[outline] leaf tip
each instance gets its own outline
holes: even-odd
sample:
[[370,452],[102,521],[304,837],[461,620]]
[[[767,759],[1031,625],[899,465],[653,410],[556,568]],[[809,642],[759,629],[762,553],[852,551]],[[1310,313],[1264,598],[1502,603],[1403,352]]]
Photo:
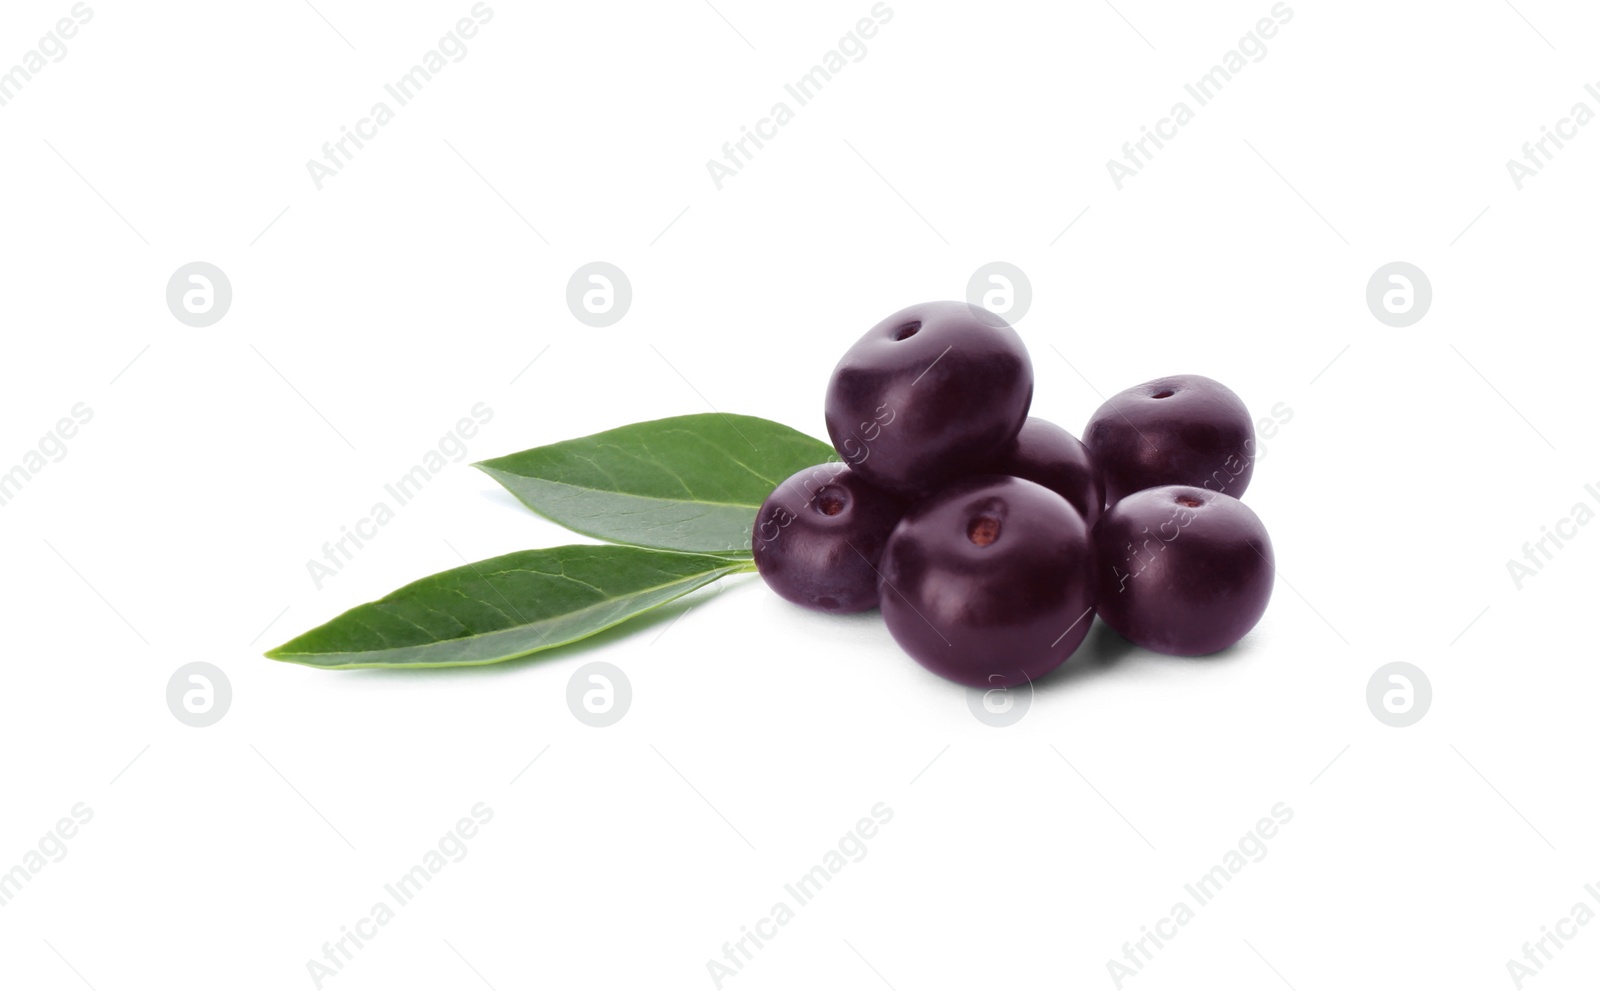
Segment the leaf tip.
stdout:
[[276,661],[300,663],[307,653],[303,648],[296,647],[308,634],[301,634],[284,643],[263,652],[262,657]]
[[498,463],[503,459],[495,458],[484,459],[484,460],[470,463],[472,467],[484,473],[498,482],[504,473]]

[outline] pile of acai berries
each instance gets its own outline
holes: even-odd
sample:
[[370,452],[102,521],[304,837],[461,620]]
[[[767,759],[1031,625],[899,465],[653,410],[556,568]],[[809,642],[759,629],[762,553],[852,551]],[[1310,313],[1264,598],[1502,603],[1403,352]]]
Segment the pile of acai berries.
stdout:
[[1251,415],[1233,391],[1202,375],[1176,375],[1153,380],[1111,396],[1090,418],[1081,441],[1057,425],[1028,416],[1034,389],[1032,363],[1018,334],[998,316],[964,302],[936,302],[907,307],[874,326],[844,355],[828,384],[825,412],[829,435],[842,461],[815,466],[784,481],[758,511],[752,541],[755,562],[767,585],[786,599],[820,611],[842,613],[880,608],[892,637],[924,667],[962,684],[994,688],[1036,680],[1062,664],[1084,640],[1096,613],[1121,636],[1148,649],[1176,655],[1204,655],[1227,648],[1250,631],[1264,613],[1274,582],[1273,550],[1262,522],[1239,499],[1249,483],[1257,453]]

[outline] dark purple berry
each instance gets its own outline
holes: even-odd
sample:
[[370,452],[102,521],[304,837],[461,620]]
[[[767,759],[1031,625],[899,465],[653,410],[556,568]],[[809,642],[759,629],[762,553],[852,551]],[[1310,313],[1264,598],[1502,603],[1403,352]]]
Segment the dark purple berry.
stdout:
[[1110,506],[1094,529],[1098,615],[1122,636],[1140,646],[1166,654],[1201,655],[1212,653],[1234,644],[1255,626],[1266,609],[1274,584],[1274,554],[1266,530],[1254,512],[1239,500],[1204,488],[1176,485],[1145,489]]
[[1030,417],[991,470],[997,473],[1020,477],[1044,486],[1059,494],[1077,509],[1091,529],[1099,517],[1105,504],[1105,489],[1103,477],[1085,445],[1065,429],[1036,417]]
[[946,482],[986,470],[1022,427],[1032,399],[1034,371],[1019,335],[999,318],[961,302],[933,302],[907,307],[874,326],[846,353],[834,371],[827,390],[825,413],[829,434],[839,455],[865,478],[883,489],[907,495],[928,493]]
[[759,510],[751,537],[756,568],[770,588],[785,599],[821,611],[841,613],[869,610],[878,604],[877,568],[886,540],[904,511],[903,501],[875,487],[845,465],[835,462],[800,471],[778,486]]
[[1256,455],[1254,426],[1247,408],[1235,393],[1212,379],[1197,375],[1178,375],[1157,379],[1125,390],[1112,397],[1092,415],[1082,438],[1105,476],[1108,501],[1112,503],[1142,489],[1165,485],[1192,485],[1233,496],[1242,496],[1251,478]]
[[1000,688],[1039,678],[1064,662],[1082,642],[1093,620],[1092,552],[1087,528],[1080,514],[1059,495],[1037,484],[1016,477],[982,476],[958,482],[911,509],[892,533],[882,559],[881,610],[891,634],[908,653],[929,670],[965,685]]

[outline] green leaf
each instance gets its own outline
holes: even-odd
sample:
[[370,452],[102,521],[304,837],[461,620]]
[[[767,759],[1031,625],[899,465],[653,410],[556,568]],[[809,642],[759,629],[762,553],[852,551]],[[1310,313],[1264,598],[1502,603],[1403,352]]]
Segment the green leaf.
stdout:
[[421,668],[482,665],[513,659],[585,638],[731,574],[753,570],[748,564],[717,557],[620,546],[577,545],[517,552],[457,568],[414,582],[376,601],[357,607],[265,654],[269,658],[325,668]]
[[478,466],[533,510],[579,533],[618,543],[676,550],[749,556],[752,527],[759,507],[780,482],[805,468],[836,459],[832,446],[777,423],[754,417],[711,412],[645,422],[481,462]]

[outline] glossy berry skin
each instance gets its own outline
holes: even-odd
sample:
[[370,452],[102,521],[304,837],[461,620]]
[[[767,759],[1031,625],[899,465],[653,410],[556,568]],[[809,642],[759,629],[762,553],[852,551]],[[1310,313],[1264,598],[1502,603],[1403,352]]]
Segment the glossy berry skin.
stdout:
[[1238,498],[1250,482],[1256,455],[1254,426],[1247,408],[1237,395],[1220,383],[1200,375],[1177,375],[1156,379],[1120,392],[1100,407],[1090,419],[1082,438],[1104,473],[1109,504],[1145,488],[1175,484],[1200,486]]
[[868,480],[882,488],[908,496],[924,494],[949,481],[986,470],[1017,433],[1026,418],[1033,394],[1033,367],[1019,335],[999,318],[962,302],[932,302],[907,307],[874,326],[842,357],[827,387],[825,414],[830,439],[843,459]]
[[1085,445],[1064,428],[1036,417],[1029,417],[1017,436],[993,466],[994,473],[1016,476],[1040,484],[1062,496],[1079,511],[1091,529],[1100,516],[1105,503],[1105,486],[1102,474]]
[[1212,653],[1233,645],[1256,625],[1267,607],[1274,585],[1274,555],[1266,529],[1252,509],[1233,497],[1193,486],[1164,486],[1143,490],[1121,500],[1107,510],[1094,529],[1098,613],[1106,623],[1131,642],[1161,653],[1192,656]]
[[1062,664],[1082,642],[1093,621],[1093,571],[1089,532],[1079,513],[1059,495],[1032,482],[1013,477],[981,476],[960,481],[912,508],[891,535],[882,560],[881,611],[890,632],[903,649],[927,669],[959,683],[988,688],[1008,687],[1041,677]]
[[847,466],[834,462],[803,470],[779,485],[759,509],[752,535],[752,551],[758,571],[771,589],[787,600],[819,611],[841,613],[864,611],[879,605],[877,566],[886,541],[905,510],[903,501],[871,485]]

